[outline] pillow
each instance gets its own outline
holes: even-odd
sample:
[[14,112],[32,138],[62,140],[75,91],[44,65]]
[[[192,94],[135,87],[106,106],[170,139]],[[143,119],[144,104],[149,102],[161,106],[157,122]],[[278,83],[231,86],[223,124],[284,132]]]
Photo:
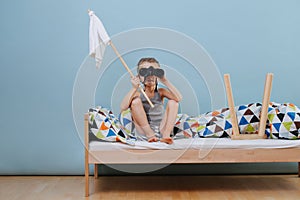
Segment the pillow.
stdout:
[[225,109],[216,110],[211,112],[205,113],[205,114],[198,117],[198,123],[205,128],[198,132],[199,137],[228,137],[231,133],[231,129],[232,127],[230,121],[228,121],[229,116],[226,116],[228,108],[223,108]]
[[196,132],[192,130],[192,127],[194,127],[196,123],[196,120],[192,118],[185,114],[178,114],[176,118],[176,121],[174,126],[173,133],[174,139],[187,138],[194,137],[196,133]]
[[95,136],[99,139],[104,141],[115,142],[120,142],[128,144],[133,145],[132,141],[129,140],[130,138],[126,131],[123,129],[122,125],[119,121],[110,110],[107,109],[100,106],[97,106],[99,107],[89,109],[89,132]]
[[236,109],[238,123],[239,129],[241,134],[257,134],[258,132],[260,119],[261,107],[262,105],[259,103],[253,103],[249,104],[237,106],[235,109]]
[[135,138],[135,136],[133,132],[134,125],[132,120],[131,111],[129,107],[127,110],[123,111],[119,114],[119,121],[122,126],[122,128],[127,135],[131,138]]
[[269,126],[270,132],[270,138],[275,139],[300,139],[300,110],[298,107],[291,103],[278,104],[273,102],[274,103],[270,103],[268,115]]

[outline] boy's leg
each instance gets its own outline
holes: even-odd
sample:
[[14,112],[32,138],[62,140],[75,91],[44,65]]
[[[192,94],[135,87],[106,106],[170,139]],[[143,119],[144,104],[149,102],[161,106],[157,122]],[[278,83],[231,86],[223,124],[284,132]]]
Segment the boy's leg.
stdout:
[[160,141],[165,142],[170,144],[174,142],[170,136],[170,135],[174,127],[178,111],[178,104],[177,102],[173,100],[169,100],[167,104],[166,111],[160,126],[160,129],[162,136],[163,139]]
[[145,111],[143,107],[141,99],[138,97],[137,97],[133,99],[131,103],[131,111],[132,117],[138,132],[142,133],[140,134],[145,134],[148,139],[149,142],[155,142],[159,140],[155,137],[155,135],[154,131],[150,128]]

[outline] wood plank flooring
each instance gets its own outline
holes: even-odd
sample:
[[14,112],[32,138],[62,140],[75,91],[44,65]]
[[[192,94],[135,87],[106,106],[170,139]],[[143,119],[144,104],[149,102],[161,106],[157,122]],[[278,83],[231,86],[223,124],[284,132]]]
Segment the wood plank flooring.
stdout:
[[98,180],[90,176],[90,197],[84,198],[84,176],[0,176],[0,200],[40,200],[65,199],[69,200],[90,199],[107,199],[111,200],[124,199],[152,199],[161,199],[165,200],[182,199],[264,199],[268,200],[273,199],[299,199],[300,195],[300,178],[296,175],[251,175],[197,176],[99,176]]

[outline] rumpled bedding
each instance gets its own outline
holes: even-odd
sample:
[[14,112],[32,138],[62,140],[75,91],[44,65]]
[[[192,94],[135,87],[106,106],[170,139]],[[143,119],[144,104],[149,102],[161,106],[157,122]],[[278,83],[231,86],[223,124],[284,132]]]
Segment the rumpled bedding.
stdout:
[[[230,137],[232,134],[232,126],[230,120],[229,108],[223,108],[214,111],[201,114],[197,116],[190,116],[186,114],[178,114],[177,117],[172,135],[174,139],[197,137],[202,138],[213,138]],[[102,141],[113,142],[121,142],[126,144],[133,145],[137,138],[134,133],[134,125],[132,121],[130,109],[123,111],[117,118],[109,109],[98,106],[99,107],[89,109],[89,134]],[[284,103],[282,104],[271,102],[268,108],[268,119],[266,125],[266,129],[265,133],[269,139],[300,139],[300,109],[295,105],[291,103]],[[259,124],[261,108],[261,103],[252,103],[250,104],[242,105],[235,107],[239,128],[241,134],[257,134]]]

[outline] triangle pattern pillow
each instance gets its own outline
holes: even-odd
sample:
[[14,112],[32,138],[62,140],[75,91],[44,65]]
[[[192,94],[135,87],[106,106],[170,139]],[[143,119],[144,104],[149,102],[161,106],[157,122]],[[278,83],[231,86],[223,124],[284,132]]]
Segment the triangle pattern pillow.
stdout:
[[298,107],[291,103],[277,104],[279,103],[270,103],[269,111],[268,114],[268,118],[270,133],[270,138],[275,139],[299,139],[300,137],[300,110]]
[[115,142],[121,142],[127,144],[133,145],[133,143],[126,131],[124,129],[122,125],[119,121],[110,110],[107,109],[100,106],[97,106],[99,107],[89,109],[89,133],[94,135],[97,138],[104,141]]

